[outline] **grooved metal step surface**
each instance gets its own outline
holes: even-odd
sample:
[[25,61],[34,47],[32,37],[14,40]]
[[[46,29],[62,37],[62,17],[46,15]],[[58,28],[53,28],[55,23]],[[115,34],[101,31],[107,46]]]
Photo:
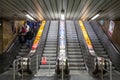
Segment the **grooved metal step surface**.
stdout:
[[[45,76],[49,74],[50,73],[52,75],[53,75],[55,71],[56,58],[57,54],[56,56],[57,50],[57,46],[58,40],[57,42],[58,30],[58,21],[51,21],[48,32],[46,40],[44,47],[44,50],[42,56],[46,57],[47,62],[48,63],[43,65],[42,63],[40,66],[39,72],[36,74],[39,74],[39,76]],[[50,71],[51,71],[53,72],[49,72]]]
[[67,35],[66,33],[67,41],[67,51],[69,62],[69,67],[70,71],[72,70],[75,71],[73,70],[77,71],[86,70],[85,65],[82,54],[81,53],[81,49],[80,44],[78,40],[77,34],[75,29],[74,22],[72,21],[67,21],[66,23],[66,27],[67,31],[66,29],[67,33],[66,31]]
[[19,52],[18,50],[18,55],[17,56],[25,57],[28,53],[30,49],[28,47],[26,44],[22,44],[20,47]]

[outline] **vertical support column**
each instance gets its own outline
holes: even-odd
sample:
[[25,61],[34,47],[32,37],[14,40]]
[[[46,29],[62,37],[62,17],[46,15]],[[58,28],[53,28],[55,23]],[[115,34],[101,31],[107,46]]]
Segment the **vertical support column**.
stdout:
[[2,43],[4,42],[2,42],[3,38],[3,34],[2,30],[3,32],[2,24],[2,20],[0,18],[0,53],[1,55],[3,51],[3,47]]

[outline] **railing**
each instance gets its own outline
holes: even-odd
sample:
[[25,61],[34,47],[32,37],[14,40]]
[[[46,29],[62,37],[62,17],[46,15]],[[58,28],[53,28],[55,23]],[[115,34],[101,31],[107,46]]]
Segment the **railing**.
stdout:
[[[106,69],[102,66],[103,67],[101,68],[107,72],[109,72],[109,79],[112,80],[112,63],[109,59],[105,59],[105,61],[107,64],[108,62],[107,67],[110,67]],[[103,75],[101,77],[103,80]],[[102,74],[103,74],[103,73],[102,72]]]
[[94,71],[93,69],[94,72],[92,73],[96,75],[97,73],[99,77],[100,75],[101,80],[104,80],[104,74],[108,72],[109,72],[109,79],[112,80],[112,62],[108,59],[106,59],[102,57],[96,57],[96,59],[94,63],[95,63],[94,66]]
[[14,60],[13,65],[13,80],[16,80],[16,72],[22,72],[20,73],[21,75],[22,80],[23,80],[23,76],[24,70],[29,68],[30,70],[30,66],[31,58],[21,57],[19,58]]

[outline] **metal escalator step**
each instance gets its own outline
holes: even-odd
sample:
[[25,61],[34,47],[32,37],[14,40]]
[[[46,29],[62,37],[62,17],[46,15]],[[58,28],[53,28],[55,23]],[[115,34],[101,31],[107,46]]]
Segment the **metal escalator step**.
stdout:
[[74,37],[70,36],[72,37],[67,37],[67,40],[75,40],[73,39],[78,40],[78,37]]
[[49,44],[51,45],[45,45],[45,47],[57,47],[57,45],[53,45]]
[[47,53],[51,53],[49,54],[53,53],[56,53],[56,50],[52,51],[54,50],[45,50],[42,52]]
[[46,45],[57,45],[57,42],[46,42]]
[[50,41],[48,40],[52,41],[56,41],[57,39],[57,37],[47,37],[46,41]]
[[67,33],[75,33],[76,35],[75,28],[73,27],[67,27]]
[[46,41],[46,43],[52,44],[57,43],[57,39],[56,41]]
[[28,53],[25,52],[18,52],[18,55],[24,55]]
[[67,39],[78,39],[77,35],[72,35],[70,36],[66,36]]
[[102,48],[94,48],[96,52],[97,51],[104,51],[106,49]]
[[29,51],[29,49],[20,49],[20,52],[25,52]]
[[58,36],[47,36],[47,40],[52,40],[50,39],[54,40],[55,39],[56,41],[57,37]]
[[67,38],[67,40],[66,38],[67,42],[74,41],[75,42],[79,42],[78,39],[74,39],[70,38],[72,39]]
[[67,40],[67,43],[76,43],[74,42],[79,43],[79,41],[77,40]]
[[[48,67],[47,69],[40,69],[36,75],[36,76],[40,77],[41,76],[53,76],[55,73],[55,69],[50,69],[50,71]],[[39,80],[38,78],[37,80]],[[40,78],[40,80],[41,80],[41,79]]]
[[101,45],[94,45],[95,48],[103,48],[103,46]]
[[68,54],[71,55],[75,55],[76,54],[80,55],[82,53],[80,52],[72,52],[68,51]]
[[83,66],[79,67],[71,67],[70,65],[69,69],[72,70],[86,70],[86,68],[84,66],[82,67]]
[[48,35],[47,38],[51,37],[49,38],[53,37],[56,38],[58,36],[56,35]]
[[50,63],[52,61],[54,61],[56,64],[56,57],[52,57],[50,56],[50,58],[49,58],[49,56],[45,56],[48,62],[49,62],[49,59],[50,59]]
[[69,63],[70,66],[85,66],[84,62],[75,62],[73,63]]
[[[40,65],[40,69],[49,69],[49,65]],[[50,65],[50,69],[55,69],[55,65]]]
[[108,55],[98,55],[105,58],[108,58]]
[[67,36],[71,36],[78,35],[75,33],[71,35],[71,33],[67,33]]
[[52,38],[47,38],[46,41],[57,41],[57,37],[55,38],[50,37]]
[[82,58],[78,59],[75,58],[71,58],[70,60],[69,58],[69,62],[83,62],[84,60]]
[[77,55],[73,54],[75,55],[68,55],[68,56],[69,59],[73,58],[74,60],[74,58],[78,59],[79,58],[83,58],[83,56],[81,55]]
[[67,38],[77,38],[77,35],[67,35]]
[[52,42],[53,41],[57,41],[57,38],[47,38],[46,42],[47,41],[51,41]]
[[69,49],[68,52],[81,52],[81,50],[79,49]]
[[52,57],[56,57],[56,53],[54,53],[50,54],[52,53],[45,54],[47,53],[43,53],[43,56],[50,57],[48,56]]
[[[56,61],[56,57],[50,57],[50,61]],[[49,62],[49,57],[47,57],[48,59]]]
[[79,46],[79,42],[78,44],[73,43],[69,43],[66,45],[71,46]]
[[68,35],[67,36],[68,40],[70,38],[78,38],[77,35],[70,35],[72,34]]
[[106,51],[95,51],[96,54],[106,54]]
[[101,45],[101,43],[94,43],[94,42],[91,44],[96,45]]
[[56,46],[58,45],[52,47],[51,46],[49,47],[50,46],[45,46],[44,49],[57,49],[57,47]]
[[68,50],[70,48],[76,48],[80,49],[82,47],[78,46],[67,46]]
[[22,50],[23,49],[29,48],[28,47],[26,44],[25,46],[21,46]]
[[[47,58],[47,64],[43,64],[46,65],[55,65],[56,63],[56,61],[50,61],[49,63],[49,58]],[[41,65],[42,65],[42,64],[41,63]]]
[[56,47],[45,47],[44,50],[52,50],[56,51]]
[[66,50],[81,50],[81,48],[77,47],[71,47]]
[[76,43],[74,44],[79,44],[79,41],[77,40],[78,41],[74,40],[67,40],[68,43],[66,44],[71,44]]

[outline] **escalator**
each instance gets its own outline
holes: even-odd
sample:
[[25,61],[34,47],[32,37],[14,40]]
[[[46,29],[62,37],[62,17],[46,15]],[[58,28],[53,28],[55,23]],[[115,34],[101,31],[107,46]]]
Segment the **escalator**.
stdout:
[[42,64],[41,62],[39,73],[41,74],[38,76],[45,76],[50,74],[50,75],[54,74],[55,70],[56,59],[57,47],[58,42],[57,41],[58,37],[57,39],[58,33],[58,21],[51,21],[49,28],[48,34],[46,40],[43,53],[42,57],[45,57],[47,61],[47,64]]
[[18,58],[19,56],[22,57],[26,57],[24,56],[28,55],[29,51],[30,51],[29,47],[25,44],[21,44],[18,54]]
[[99,56],[106,58],[108,58],[107,52],[105,50],[102,44],[96,34],[93,30],[90,24],[88,23],[90,22],[85,21],[84,24],[88,33],[89,36],[91,40],[93,46],[96,54]]
[[66,31],[67,45],[67,51],[69,62],[69,68],[71,73],[75,71],[79,72],[81,69],[82,71],[86,70],[85,65],[83,58],[83,56],[81,50],[80,41],[79,43],[78,37],[74,23],[74,21],[66,21]]

